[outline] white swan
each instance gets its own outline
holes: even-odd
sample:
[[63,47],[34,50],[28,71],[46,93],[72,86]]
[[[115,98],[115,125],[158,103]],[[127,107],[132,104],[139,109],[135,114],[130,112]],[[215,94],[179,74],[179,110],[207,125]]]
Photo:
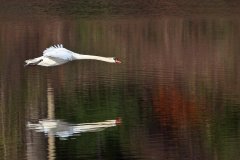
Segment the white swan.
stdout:
[[48,48],[43,51],[43,56],[39,57],[33,59],[25,60],[25,66],[32,65],[47,66],[47,67],[51,66],[55,66],[59,65],[75,60],[81,60],[86,59],[97,60],[112,63],[122,63],[117,58],[113,57],[103,57],[99,56],[89,55],[78,54],[73,52],[69,50],[64,48],[62,44],[58,44],[60,45],[55,45]]

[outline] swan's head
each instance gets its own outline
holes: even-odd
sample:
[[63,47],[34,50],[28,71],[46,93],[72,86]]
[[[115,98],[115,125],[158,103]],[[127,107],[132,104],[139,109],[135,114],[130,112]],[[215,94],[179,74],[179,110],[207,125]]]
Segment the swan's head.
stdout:
[[120,64],[121,62],[118,58],[114,57],[114,59],[113,57],[114,63]]
[[123,122],[122,121],[121,117],[117,117],[115,120],[115,124],[118,125],[119,125]]

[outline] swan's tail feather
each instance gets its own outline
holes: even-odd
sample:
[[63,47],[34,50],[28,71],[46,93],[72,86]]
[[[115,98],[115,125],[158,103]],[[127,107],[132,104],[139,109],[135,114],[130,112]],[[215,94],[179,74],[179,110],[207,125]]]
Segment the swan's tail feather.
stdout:
[[25,67],[29,65],[36,65],[40,63],[43,59],[39,58],[35,58],[33,59],[25,60],[26,65],[25,63],[24,67]]

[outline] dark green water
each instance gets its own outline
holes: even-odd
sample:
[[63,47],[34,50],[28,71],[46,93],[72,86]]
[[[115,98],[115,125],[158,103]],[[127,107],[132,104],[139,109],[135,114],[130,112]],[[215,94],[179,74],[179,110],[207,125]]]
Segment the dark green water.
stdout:
[[[139,0],[135,3],[120,1],[95,1],[91,3],[86,1],[56,1],[22,2],[14,1],[2,2],[0,16],[0,159],[9,160],[32,159],[36,160],[55,159],[106,159],[183,160],[235,160],[240,159],[239,147],[240,143],[240,26],[240,20],[237,16],[239,3],[234,1],[228,2],[216,0],[216,3],[194,1],[190,3],[170,1],[153,1],[148,3]],[[79,53],[103,56],[116,56],[123,62],[119,65],[95,61],[78,61],[51,68],[39,67],[23,67],[24,60],[40,56],[45,48],[58,43],[71,50]],[[81,132],[75,133],[65,132],[63,137],[59,136],[59,130],[52,131],[32,129],[28,128],[28,123],[38,123],[39,120],[48,119],[58,120],[65,125],[61,131],[68,129],[75,125],[83,123],[102,122],[106,120],[112,120],[121,116],[122,124],[91,132]]]

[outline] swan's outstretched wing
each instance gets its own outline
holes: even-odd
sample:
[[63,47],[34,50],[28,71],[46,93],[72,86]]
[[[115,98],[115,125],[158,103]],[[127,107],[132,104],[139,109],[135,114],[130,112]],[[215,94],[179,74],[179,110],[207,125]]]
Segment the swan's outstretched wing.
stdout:
[[64,46],[61,44],[59,45],[55,45],[48,48],[43,51],[43,56],[47,57],[56,58],[54,59],[59,59],[67,61],[69,61],[73,60],[72,52],[62,47]]

